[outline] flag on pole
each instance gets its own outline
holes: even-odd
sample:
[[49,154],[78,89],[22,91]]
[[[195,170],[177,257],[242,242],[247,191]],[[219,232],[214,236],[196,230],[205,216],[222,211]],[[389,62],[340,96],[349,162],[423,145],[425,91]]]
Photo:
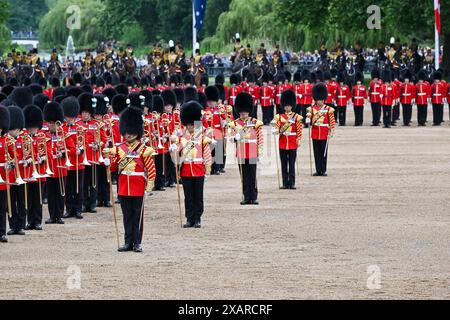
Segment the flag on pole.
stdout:
[[434,0],[434,5],[435,17],[435,21],[436,29],[438,32],[439,35],[441,32],[441,26],[440,9],[440,0]]
[[195,27],[197,34],[200,33],[201,29],[203,25],[206,9],[206,0],[194,0],[194,7],[195,23]]

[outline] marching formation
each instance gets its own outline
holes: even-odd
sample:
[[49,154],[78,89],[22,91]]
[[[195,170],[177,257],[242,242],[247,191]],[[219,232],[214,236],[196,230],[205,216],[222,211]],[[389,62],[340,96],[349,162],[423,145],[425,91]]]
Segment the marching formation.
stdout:
[[[7,235],[25,235],[26,230],[43,230],[43,204],[48,204],[49,218],[45,224],[64,224],[64,219],[83,219],[84,212],[95,213],[98,207],[113,208],[119,245],[115,204],[121,204],[126,242],[119,250],[141,252],[145,196],[171,188],[176,188],[179,203],[180,223],[183,228],[200,228],[204,209],[203,189],[208,176],[225,174],[227,144],[233,143],[241,179],[242,205],[258,205],[257,165],[263,154],[263,126],[271,124],[275,142],[276,155],[281,163],[281,177],[278,169],[279,189],[295,189],[297,151],[301,144],[304,130],[308,129],[310,155],[314,154],[316,172],[313,176],[326,176],[328,145],[334,133],[336,122],[345,127],[347,107],[353,104],[356,126],[363,125],[363,108],[367,101],[371,103],[373,117],[371,125],[378,126],[382,118],[385,128],[394,125],[403,110],[403,125],[410,126],[413,104],[417,105],[419,125],[426,125],[428,103],[433,104],[433,125],[440,125],[443,121],[443,106],[450,92],[439,71],[434,74],[432,84],[428,83],[424,72],[414,76],[407,72],[397,78],[388,70],[373,70],[369,88],[364,87],[362,74],[355,74],[356,84],[350,85],[342,73],[301,70],[295,73],[293,83],[288,72],[273,79],[264,74],[258,86],[256,76],[250,73],[244,81],[234,73],[230,78],[231,87],[226,87],[224,75],[217,76],[214,87],[205,78],[197,88],[191,79],[171,78],[167,85],[159,76],[151,83],[133,80],[114,85],[107,79],[99,79],[94,83],[78,74],[66,81],[69,85],[61,88],[59,79],[53,78],[49,88],[46,81],[24,85],[12,78],[0,84],[0,242],[8,242]],[[185,224],[181,212],[181,184],[184,192]],[[118,200],[114,198],[113,185],[117,185]],[[263,118],[258,120],[258,107],[262,112]],[[6,217],[11,229],[6,233]]]

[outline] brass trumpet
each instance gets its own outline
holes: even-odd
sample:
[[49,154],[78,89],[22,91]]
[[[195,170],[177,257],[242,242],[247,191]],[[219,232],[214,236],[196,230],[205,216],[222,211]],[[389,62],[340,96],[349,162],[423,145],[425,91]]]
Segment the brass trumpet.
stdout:
[[45,133],[41,132],[42,133],[38,133],[37,137],[38,151],[38,157],[45,157],[45,176],[41,176],[44,177],[48,177],[54,175],[54,174],[51,170],[49,165],[49,161],[47,145],[48,138],[46,137]]
[[22,185],[27,183],[21,178],[19,167],[19,162],[17,158],[17,152],[15,143],[16,141],[13,137],[9,136],[9,141],[7,144],[7,145],[11,145],[13,148],[14,158],[13,160],[16,168],[15,169],[15,174],[16,178],[14,183],[12,184],[18,185]]
[[[76,129],[76,151],[83,149],[84,151],[84,155],[82,163],[83,166],[90,165],[87,159],[85,144],[85,130],[83,127],[79,126]],[[76,155],[76,192],[78,195],[79,191],[79,158],[77,153]]]
[[73,165],[70,161],[68,155],[67,148],[64,131],[62,128],[62,122],[58,121],[55,123],[56,129],[56,133],[58,137],[58,132],[61,132],[60,137],[62,139],[64,150],[65,158],[65,162],[64,166],[65,168],[72,167]]

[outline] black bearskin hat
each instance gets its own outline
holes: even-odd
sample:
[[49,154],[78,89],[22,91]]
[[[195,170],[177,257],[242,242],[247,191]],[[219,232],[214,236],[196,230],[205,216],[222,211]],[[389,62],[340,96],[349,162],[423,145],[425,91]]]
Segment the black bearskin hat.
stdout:
[[346,83],[346,76],[344,72],[343,71],[339,71],[337,75],[337,81],[339,84],[342,83]]
[[152,101],[152,112],[155,112],[161,114],[164,112],[164,102],[163,98],[159,95],[155,96],[153,96]]
[[113,113],[117,115],[121,115],[119,114],[128,107],[127,98],[127,96],[120,94],[118,94],[114,96],[111,103],[112,105]]
[[91,113],[92,116],[94,114],[94,110],[96,103],[97,102],[92,100],[94,100],[94,95],[90,93],[85,92],[78,97],[78,101],[80,106],[80,115],[82,112],[86,112]]
[[33,104],[37,106],[42,110],[40,111],[44,111],[44,108],[47,103],[50,99],[45,94],[41,93],[36,95],[33,98]]
[[325,71],[323,74],[323,77],[325,81],[328,80],[328,81],[331,80],[331,73],[329,71]]
[[338,70],[334,68],[330,70],[330,74],[332,79],[336,79],[338,74]]
[[208,86],[209,84],[209,78],[207,74],[202,74],[202,77],[200,79],[200,84],[203,86]]
[[97,100],[97,106],[95,114],[98,115],[104,116],[108,111],[108,106],[109,98],[102,94],[97,94],[94,96]]
[[8,108],[10,115],[10,121],[9,130],[20,129],[20,130],[24,128],[25,126],[25,121],[24,114],[21,108],[17,106],[13,105],[8,107]]
[[220,84],[216,84],[216,86],[219,92],[219,98],[220,100],[225,101],[226,99],[226,95],[225,88],[224,86]]
[[287,90],[281,93],[281,106],[283,107],[288,106],[295,107],[296,105],[296,95],[294,91],[292,90]]
[[133,92],[129,94],[128,98],[130,101],[130,107],[134,107],[138,108],[142,110],[145,103],[145,96],[141,95],[142,94],[135,92]]
[[217,87],[215,86],[208,86],[205,90],[205,94],[207,98],[208,101],[212,101],[217,102],[219,101],[219,91]]
[[160,75],[156,75],[154,81],[156,85],[160,84],[162,85],[164,81],[163,77]]
[[298,71],[294,73],[294,77],[293,78],[294,82],[301,82],[302,80],[301,73],[302,72]]
[[372,80],[374,79],[378,79],[380,78],[380,74],[379,69],[375,68],[371,71],[371,76]]
[[172,83],[176,85],[177,84],[178,84],[179,79],[177,75],[176,74],[172,74],[174,75],[171,75],[169,80],[169,84],[173,84]]
[[33,94],[30,88],[28,87],[16,87],[9,96],[9,100],[10,100],[17,106],[21,108],[23,108],[28,105],[32,104],[33,98]]
[[96,87],[105,87],[106,85],[106,83],[104,79],[102,78],[98,78],[96,81]]
[[67,98],[69,96],[64,95],[60,95],[55,97],[54,97],[53,101],[58,103],[60,104],[63,100]]
[[193,101],[197,101],[198,103],[198,93],[196,89],[192,87],[189,87],[184,90],[185,98],[185,102]]
[[60,81],[57,77],[53,77],[51,80],[51,84],[53,88],[60,87]]
[[383,70],[381,77],[381,79],[382,81],[387,83],[392,82],[392,75],[391,71],[386,69],[387,70]]
[[200,104],[195,101],[191,101],[186,103],[181,107],[180,116],[180,118],[183,125],[193,124],[198,121],[202,121],[202,108]]
[[9,96],[12,92],[14,89],[14,87],[13,86],[8,84],[8,85],[3,86],[1,90],[1,92],[7,96]]
[[246,92],[242,92],[237,95],[235,102],[235,106],[238,113],[245,112],[251,113],[253,110],[253,98],[250,94]]
[[207,99],[205,94],[203,93],[198,93],[198,101],[204,110],[207,106]]
[[83,78],[81,74],[79,73],[75,73],[72,78],[75,85],[79,84],[80,86],[83,81]]
[[362,72],[358,71],[355,74],[355,83],[359,82],[358,81],[362,83],[364,82],[364,76]]
[[323,100],[323,101],[327,99],[328,95],[328,93],[326,85],[323,83],[318,83],[313,86],[312,93],[313,99],[316,101]]
[[68,87],[66,93],[67,91],[67,96],[73,96],[78,98],[83,92],[83,90],[79,87]]
[[34,105],[29,105],[25,107],[23,111],[25,119],[25,128],[29,129],[30,128],[36,128],[41,129],[43,125],[43,113],[41,109],[38,106]]
[[8,131],[10,124],[10,114],[7,107],[1,106],[0,104],[0,130],[2,131],[1,134],[5,134],[6,131]]
[[215,82],[216,84],[220,84],[223,85],[225,81],[225,78],[223,74],[220,74],[215,77]]
[[143,119],[143,115],[142,110],[134,107],[130,107],[123,111],[120,117],[120,122],[119,126],[120,134],[124,137],[126,134],[137,135],[138,139],[142,137],[144,133],[143,125],[144,125]]
[[324,75],[322,71],[323,70],[318,70],[315,72],[316,76],[316,81],[318,80],[320,82],[324,82]]
[[195,81],[194,77],[191,75],[189,74],[185,76],[184,79],[184,84],[187,84],[194,85]]
[[1,103],[1,102],[7,99],[7,96],[2,93],[0,93],[0,105]]
[[44,113],[44,120],[47,122],[56,122],[58,121],[63,122],[64,120],[64,113],[62,108],[59,103],[54,102],[50,102],[45,105],[43,113]]
[[107,89],[103,90],[102,94],[106,96],[107,98],[108,96],[109,101],[112,102],[113,97],[117,94],[116,90],[112,88],[105,88]]
[[166,90],[161,93],[161,97],[163,98],[165,106],[170,105],[175,108],[177,101],[175,93],[171,90]]
[[118,85],[115,88],[115,89],[117,93],[118,94],[122,94],[128,96],[129,92],[129,91],[128,87],[124,84],[123,83]]
[[77,98],[73,97],[66,97],[60,104],[63,110],[64,114],[65,117],[74,118],[76,118],[80,112],[80,106],[79,101]]
[[420,80],[425,81],[427,78],[427,74],[425,70],[420,70],[418,73],[417,77],[419,81]]
[[285,81],[288,80],[286,81],[291,82],[292,78],[292,74],[288,71],[285,71],[284,73],[285,77]]
[[249,74],[246,77],[246,81],[249,83],[255,83],[257,79],[256,78],[255,74],[251,73],[247,73]]
[[406,70],[403,75],[403,79],[406,80],[404,79],[408,79],[412,81],[413,79],[412,73],[408,70]]
[[442,73],[438,71],[437,71],[435,72],[434,72],[433,76],[433,80],[442,80]]
[[52,94],[53,99],[58,96],[62,96],[66,95],[66,92],[64,88],[60,87],[57,88],[53,90],[53,96]]
[[33,95],[33,96],[40,93],[43,93],[43,87],[38,84],[30,84],[28,87],[31,91]]
[[240,76],[237,74],[232,74],[230,77],[230,83],[233,84],[237,85],[241,82],[240,80]]
[[265,73],[262,75],[261,81],[262,83],[266,83],[269,82],[269,75]]
[[177,88],[173,89],[173,90],[176,96],[177,102],[177,103],[181,105],[182,104],[183,104],[185,99],[185,95],[183,90],[179,88]]

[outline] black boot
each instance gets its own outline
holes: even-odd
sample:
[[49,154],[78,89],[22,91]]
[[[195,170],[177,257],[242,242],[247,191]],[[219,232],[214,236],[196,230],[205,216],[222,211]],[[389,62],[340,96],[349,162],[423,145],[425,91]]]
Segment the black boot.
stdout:
[[143,250],[141,244],[134,245],[134,249],[133,247],[134,252],[139,253],[143,252]]
[[131,244],[125,244],[125,245],[119,248],[118,251],[119,252],[128,252],[133,250],[131,249],[133,249]]

